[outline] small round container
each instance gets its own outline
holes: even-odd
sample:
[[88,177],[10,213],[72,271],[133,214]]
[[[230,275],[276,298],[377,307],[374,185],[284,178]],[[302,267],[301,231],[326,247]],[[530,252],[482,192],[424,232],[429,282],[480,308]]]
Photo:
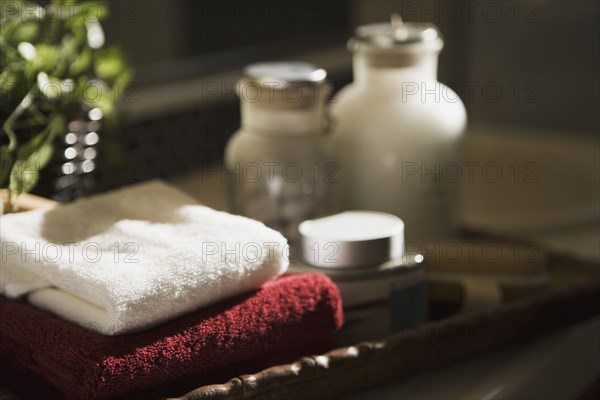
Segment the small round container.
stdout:
[[334,281],[340,290],[342,296],[344,308],[357,310],[383,302],[389,302],[390,316],[390,331],[411,328],[427,320],[427,301],[425,279],[424,257],[420,254],[407,253],[404,248],[404,224],[402,220],[390,214],[370,211],[349,211],[338,214],[301,223],[299,228],[302,263],[291,264],[290,272],[323,272]]
[[372,266],[376,267],[382,263],[402,257],[404,252],[404,224],[401,219],[390,214],[370,211],[348,211],[342,213],[314,220],[304,221],[299,227],[301,238],[301,249],[304,262],[317,267],[334,269],[364,267]]

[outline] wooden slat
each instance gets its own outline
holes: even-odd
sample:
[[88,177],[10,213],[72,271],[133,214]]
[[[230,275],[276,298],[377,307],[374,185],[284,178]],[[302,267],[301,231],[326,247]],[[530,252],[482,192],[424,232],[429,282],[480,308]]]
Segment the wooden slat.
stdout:
[[[38,208],[46,208],[55,207],[59,204],[52,200],[39,196],[27,193],[22,193],[18,198],[17,204],[18,206],[18,211],[27,211],[32,210]],[[8,202],[8,191],[5,189],[1,189],[0,193],[2,200],[2,208],[6,213],[9,209]]]

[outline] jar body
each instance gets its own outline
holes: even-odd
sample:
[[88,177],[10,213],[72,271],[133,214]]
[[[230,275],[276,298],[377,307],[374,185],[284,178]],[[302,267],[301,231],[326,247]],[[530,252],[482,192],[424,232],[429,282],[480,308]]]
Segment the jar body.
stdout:
[[388,212],[402,218],[406,225],[406,236],[409,241],[446,237],[457,231],[460,222],[459,191],[461,167],[461,143],[466,121],[464,105],[453,91],[435,80],[436,59],[408,68],[377,68],[369,66],[362,55],[355,55],[355,82],[342,89],[335,98],[331,111],[334,124],[332,143],[339,155],[340,181],[332,201],[337,211],[352,209]]
[[227,181],[230,210],[234,213],[252,218],[263,222],[268,226],[281,232],[288,240],[295,242],[298,238],[298,225],[304,220],[320,216],[326,208],[327,192],[333,178],[331,172],[335,165],[332,160],[331,153],[326,147],[326,138],[323,134],[294,135],[266,133],[258,131],[246,126],[237,131],[228,142],[225,154],[225,177]]

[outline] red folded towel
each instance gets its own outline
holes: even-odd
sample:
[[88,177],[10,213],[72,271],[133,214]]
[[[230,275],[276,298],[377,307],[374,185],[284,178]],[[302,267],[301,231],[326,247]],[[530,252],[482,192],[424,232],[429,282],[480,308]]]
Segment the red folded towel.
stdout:
[[285,276],[264,285],[260,290],[187,315],[151,330],[123,336],[103,336],[76,326],[23,302],[12,302],[0,297],[0,356],[5,367],[8,362],[16,371],[26,370],[41,377],[68,399],[101,399],[134,394],[139,391],[199,375],[212,373],[247,360],[255,359],[262,354],[274,356],[294,353],[293,349],[331,337],[332,333],[341,327],[343,318],[340,295],[334,284],[322,274],[301,274]]

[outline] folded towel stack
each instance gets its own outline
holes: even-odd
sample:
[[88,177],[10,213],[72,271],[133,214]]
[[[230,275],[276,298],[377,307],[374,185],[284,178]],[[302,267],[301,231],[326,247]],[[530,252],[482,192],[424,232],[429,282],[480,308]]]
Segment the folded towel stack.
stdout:
[[104,399],[119,396],[138,396],[146,390],[156,397],[158,388],[193,377],[196,384],[204,379],[227,379],[234,373],[247,372],[305,354],[308,347],[327,340],[342,324],[341,300],[337,287],[326,277],[319,274],[304,274],[279,277],[288,268],[286,240],[278,233],[253,220],[216,211],[197,204],[188,196],[161,182],[151,182],[83,200],[69,205],[0,217],[0,243],[2,250],[0,269],[0,376],[11,376],[8,385],[35,391],[41,381],[55,389],[57,398],[85,399]]
[[287,270],[286,241],[282,235],[258,222],[197,205],[193,199],[165,183],[151,182],[87,199],[50,210],[44,209],[1,217],[0,244],[2,248],[2,265],[0,269],[0,293],[9,298],[25,296],[36,306],[49,310],[73,322],[105,334],[114,335],[143,329],[257,287]]
[[[214,306],[186,315],[168,323],[136,334],[113,336],[101,335],[74,325],[21,301],[17,302],[0,299],[0,314],[3,318],[0,333],[0,372],[18,369],[33,372],[58,389],[57,398],[80,399],[103,399],[129,395],[137,399],[139,390],[152,388],[194,376],[198,385],[203,375],[264,354],[261,367],[292,360],[285,358],[298,356],[289,350],[327,339],[342,323],[340,295],[334,284],[325,276],[317,274],[286,275],[267,283],[258,291],[231,299]],[[20,382],[13,382],[13,388],[22,392],[26,384],[30,394],[36,387],[30,376],[15,374]],[[211,375],[212,379],[227,379],[233,377],[226,372],[219,376]],[[153,395],[144,398],[158,398],[160,392],[152,390]],[[39,389],[30,396],[36,397],[43,391]],[[45,392],[44,399],[52,398]],[[241,370],[247,373],[254,370]]]

